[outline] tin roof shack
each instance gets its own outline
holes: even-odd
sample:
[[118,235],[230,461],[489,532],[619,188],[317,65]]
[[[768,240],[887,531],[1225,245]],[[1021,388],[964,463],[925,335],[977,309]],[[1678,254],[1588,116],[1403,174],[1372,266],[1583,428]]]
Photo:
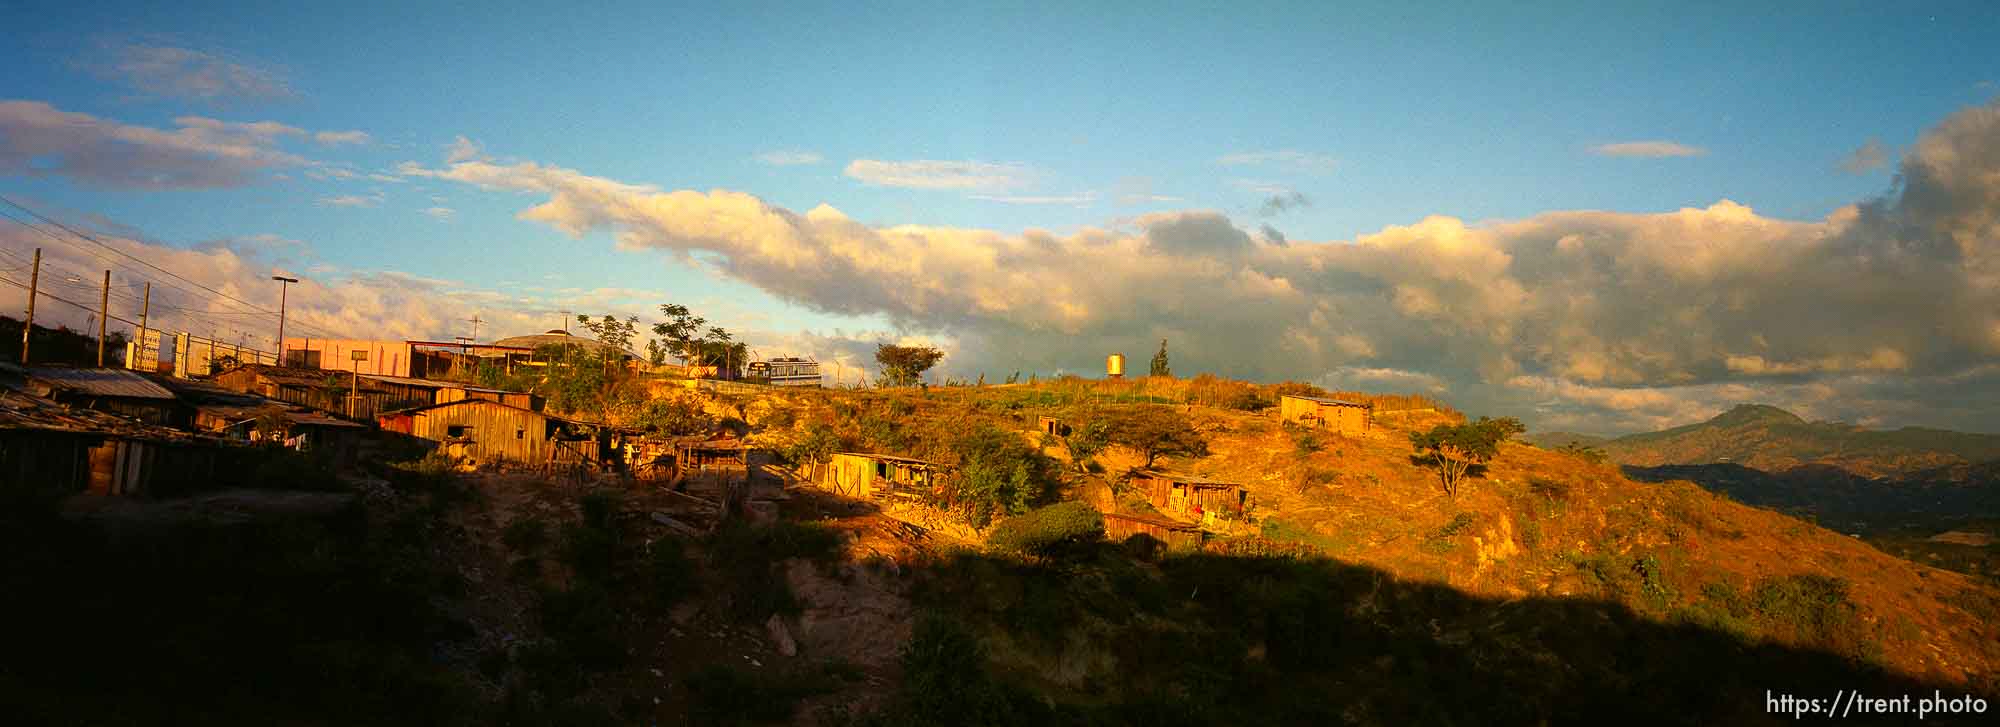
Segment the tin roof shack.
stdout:
[[600,462],[595,439],[571,440],[572,422],[540,412],[482,399],[464,399],[440,404],[433,404],[381,414],[376,418],[382,429],[440,443],[440,451],[461,458],[467,466],[476,467],[489,462],[506,462],[518,465],[542,466],[555,463],[596,465]]
[[1281,417],[1285,421],[1329,429],[1339,434],[1355,436],[1368,434],[1371,426],[1373,405],[1327,398],[1292,395],[1282,395],[1280,402]]
[[809,479],[822,487],[847,496],[868,499],[878,498],[899,490],[929,489],[938,468],[935,464],[917,459],[876,454],[856,453],[838,453],[831,456],[828,462],[813,466]]
[[304,452],[327,451],[335,465],[343,465],[351,461],[371,427],[325,415],[308,408],[249,393],[233,391],[210,383],[163,377],[158,381],[175,394],[183,408],[190,413],[190,423],[194,431],[216,435],[237,442],[284,441],[289,448]]
[[99,411],[70,408],[51,399],[0,386],[0,492],[7,500],[59,498],[85,492],[102,495],[174,495],[212,487],[217,477],[231,469],[223,456],[226,450],[213,440]]
[[256,394],[267,398],[308,407],[339,416],[347,416],[350,390],[358,384],[358,398],[354,402],[354,420],[369,421],[381,413],[435,404],[435,388],[386,382],[370,377],[361,377],[358,381],[334,371],[280,367],[265,365],[244,365],[218,375],[211,380],[217,385],[235,391]]
[[1241,518],[1248,503],[1247,491],[1239,484],[1190,475],[1153,470],[1136,470],[1129,475],[1129,484],[1143,494],[1154,507],[1164,513],[1198,523],[1204,527],[1217,527],[1222,518]]
[[467,399],[483,399],[541,412],[545,404],[544,398],[534,394],[508,391],[453,382],[394,376],[363,374],[361,378],[375,381],[394,389],[415,395],[417,391],[430,391],[429,403],[438,404]]
[[1114,542],[1125,542],[1132,538],[1142,536],[1149,538],[1168,550],[1190,550],[1199,549],[1203,541],[1203,534],[1199,527],[1157,516],[1130,513],[1104,512],[1103,516],[1107,540]]
[[25,391],[70,407],[112,413],[154,425],[184,425],[186,421],[172,392],[137,372],[123,369],[99,368],[31,367],[25,371]]

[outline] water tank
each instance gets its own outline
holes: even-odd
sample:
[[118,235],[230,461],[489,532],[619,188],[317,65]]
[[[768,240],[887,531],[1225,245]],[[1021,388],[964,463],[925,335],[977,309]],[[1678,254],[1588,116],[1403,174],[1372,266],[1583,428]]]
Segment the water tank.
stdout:
[[1124,374],[1124,355],[1115,353],[1108,356],[1107,361],[1107,373],[1110,378],[1122,378]]

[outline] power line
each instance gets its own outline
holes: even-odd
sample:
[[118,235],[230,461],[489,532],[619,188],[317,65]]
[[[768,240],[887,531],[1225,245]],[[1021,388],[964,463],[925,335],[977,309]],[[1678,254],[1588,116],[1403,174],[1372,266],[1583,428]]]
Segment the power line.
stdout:
[[[122,257],[257,312],[275,317],[280,316],[279,312],[264,309],[241,299],[182,276],[143,259],[120,250],[91,236],[41,214],[1,194],[0,201],[36,219],[60,229]],[[302,322],[297,325],[302,329],[331,338],[336,336],[323,329]],[[7,215],[9,219],[56,239],[61,238],[37,226]],[[199,295],[173,284],[162,281],[156,281],[190,294]],[[282,340],[278,345],[282,349]]]

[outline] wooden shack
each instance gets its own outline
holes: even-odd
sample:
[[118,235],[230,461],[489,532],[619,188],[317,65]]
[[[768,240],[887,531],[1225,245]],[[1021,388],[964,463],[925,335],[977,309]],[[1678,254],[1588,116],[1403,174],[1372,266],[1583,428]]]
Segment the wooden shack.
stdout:
[[838,453],[831,456],[827,463],[814,466],[809,479],[823,487],[844,495],[860,498],[874,498],[899,490],[927,489],[931,486],[937,466],[932,463],[912,458],[863,453]]
[[[377,421],[382,430],[405,434],[439,443],[440,450],[463,460],[471,467],[493,461],[500,461],[537,466],[556,461],[568,461],[561,450],[576,449],[576,445],[562,441],[569,422],[540,412],[483,399],[462,400],[416,407],[378,415]],[[580,462],[594,463],[597,458],[586,453],[577,457]]]
[[234,391],[258,394],[267,398],[309,407],[338,416],[348,416],[349,394],[359,392],[353,404],[353,418],[362,421],[374,420],[379,414],[437,403],[434,388],[382,381],[374,377],[352,377],[335,371],[258,365],[244,365],[217,375],[211,380],[217,385]]
[[100,495],[156,495],[179,494],[207,487],[228,468],[218,441],[98,411],[70,407],[52,399],[0,388],[0,497],[46,500],[85,492]]
[[749,467],[749,449],[741,440],[733,439],[689,440],[676,443],[673,458],[674,476],[676,480],[683,481],[696,478],[708,479],[747,478]]
[[1136,470],[1129,477],[1128,484],[1145,496],[1150,504],[1163,513],[1205,525],[1214,525],[1217,518],[1227,515],[1241,517],[1248,503],[1247,490],[1240,484],[1184,474],[1153,470]]
[[1127,513],[1103,512],[1106,539],[1115,542],[1123,542],[1135,536],[1144,535],[1173,550],[1192,549],[1199,548],[1203,541],[1203,532],[1196,526],[1156,516]]
[[404,387],[408,390],[429,392],[429,403],[440,404],[465,399],[483,399],[541,412],[545,404],[544,397],[529,393],[514,392],[454,382],[384,375],[364,375],[360,379],[371,380],[393,387]]
[[76,368],[47,366],[26,369],[26,392],[47,398],[67,406],[115,414],[149,424],[171,426],[185,423],[178,401],[172,392],[137,372],[114,368]]
[[1283,420],[1309,426],[1324,428],[1343,435],[1364,435],[1370,430],[1373,406],[1368,404],[1328,398],[1293,395],[1281,395],[1280,412]]

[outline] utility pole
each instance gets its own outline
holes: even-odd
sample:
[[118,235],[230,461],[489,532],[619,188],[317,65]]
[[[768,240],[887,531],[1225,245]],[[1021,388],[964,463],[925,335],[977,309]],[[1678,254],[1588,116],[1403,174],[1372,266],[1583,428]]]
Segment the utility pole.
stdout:
[[105,364],[106,336],[106,323],[108,319],[108,295],[111,271],[107,269],[104,274],[103,285],[101,291],[100,308],[98,320],[98,334],[97,367],[103,368]]
[[570,311],[564,310],[558,312],[561,315],[563,323],[563,329],[566,334],[569,332],[569,327]]
[[348,403],[348,417],[352,419],[356,418],[356,407],[359,399],[358,392],[358,369],[359,363],[368,359],[368,351],[364,349],[356,349],[349,352],[352,363],[351,391]]
[[28,301],[26,317],[26,321],[24,325],[21,352],[21,364],[26,365],[29,360],[29,347],[34,318],[41,258],[41,248],[36,248],[34,255],[33,267],[31,271],[31,280],[28,292]]
[[273,276],[272,280],[281,282],[281,298],[280,317],[278,330],[277,353],[278,358],[277,365],[281,366],[285,365],[284,356],[284,341],[285,311],[289,284],[300,282],[296,279],[280,276]]
[[[145,355],[147,343],[147,325],[149,321],[150,297],[150,281],[146,281],[144,285],[138,335],[137,356],[142,360],[146,359]],[[128,361],[126,366],[130,367],[134,362]],[[152,369],[157,370],[156,362]]]
[[473,318],[467,319],[472,325],[472,339],[475,343],[477,340],[477,331],[480,324],[484,322],[476,314]]

